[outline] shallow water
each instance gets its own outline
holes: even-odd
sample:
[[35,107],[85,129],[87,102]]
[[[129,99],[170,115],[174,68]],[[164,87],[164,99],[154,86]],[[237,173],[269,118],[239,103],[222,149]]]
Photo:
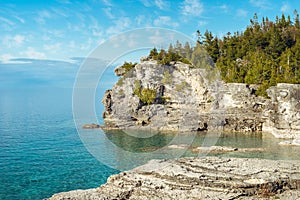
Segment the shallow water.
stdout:
[[[273,159],[299,159],[300,147],[290,147],[277,145],[281,140],[275,139],[269,134],[228,134],[210,133],[206,134],[186,133],[173,134],[167,133],[159,133],[145,138],[146,133],[140,132],[135,133],[116,131],[84,130],[78,136],[72,117],[71,100],[71,90],[41,90],[12,91],[1,92],[0,100],[0,199],[40,199],[48,197],[54,193],[76,189],[84,189],[98,186],[106,182],[107,177],[114,173],[118,173],[120,169],[128,169],[144,163],[153,158],[175,158],[185,156],[202,156],[211,155],[216,156],[253,157]],[[191,150],[195,147],[210,145],[243,148],[262,148],[265,150],[242,153],[238,152],[216,153],[196,153]],[[168,148],[172,145],[181,145],[188,144],[188,148]],[[140,134],[143,138],[136,137]]]

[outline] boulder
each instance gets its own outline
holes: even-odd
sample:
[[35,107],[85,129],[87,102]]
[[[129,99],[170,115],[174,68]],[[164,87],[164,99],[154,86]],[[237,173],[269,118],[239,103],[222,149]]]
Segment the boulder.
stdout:
[[92,129],[101,128],[101,126],[97,124],[91,123],[93,124],[86,124],[81,127],[84,129]]

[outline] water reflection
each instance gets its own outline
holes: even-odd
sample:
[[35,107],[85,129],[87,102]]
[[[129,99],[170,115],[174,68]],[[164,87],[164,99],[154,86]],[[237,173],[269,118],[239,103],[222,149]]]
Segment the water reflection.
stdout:
[[[112,168],[120,170],[128,170],[143,164],[152,159],[170,159],[182,157],[216,156],[229,157],[245,157],[252,158],[279,159],[283,160],[287,159],[291,160],[300,159],[300,147],[280,146],[278,143],[283,140],[276,139],[269,134],[259,133],[222,133],[218,132],[198,133],[170,133],[160,132],[150,137],[138,137],[138,135],[128,134],[128,129],[126,132],[118,130],[103,131],[104,130],[81,130],[80,135],[81,139],[92,155],[104,164]],[[149,133],[140,131],[139,134],[147,134]]]
[[[116,145],[124,150],[136,153],[142,153],[146,152],[151,153],[163,148],[165,153],[173,154],[180,149],[185,149],[185,152],[179,157],[186,156],[216,156],[239,157],[274,159],[300,159],[300,147],[282,146],[278,144],[282,140],[274,138],[273,136],[267,133],[218,133],[214,132],[204,133],[182,133],[178,134],[162,132],[148,138],[141,138],[132,136],[120,130],[115,130],[111,131],[104,131],[107,138]],[[210,147],[212,146],[234,148],[238,149],[234,151],[216,151],[204,152],[194,151],[198,147]],[[171,144],[170,143],[174,138],[176,134],[177,140]],[[146,134],[148,133],[140,131],[139,134]]]
[[[126,151],[135,152],[133,153],[146,152],[150,152],[166,146],[170,143],[175,136],[175,134],[163,134],[159,132],[159,133],[153,136],[145,138],[146,137],[138,137],[138,135],[135,137],[120,130],[111,130],[109,131],[104,131],[105,134],[108,139],[117,146],[121,148]],[[140,131],[139,134],[144,135],[148,133],[144,131]]]

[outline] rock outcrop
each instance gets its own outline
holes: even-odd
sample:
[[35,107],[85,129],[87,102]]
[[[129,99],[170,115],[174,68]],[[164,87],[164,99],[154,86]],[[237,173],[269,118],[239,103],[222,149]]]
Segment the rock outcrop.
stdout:
[[66,192],[53,195],[49,200],[60,200],[67,199],[71,200],[80,199],[106,200],[119,199],[133,199],[137,200],[142,199],[220,199],[224,200],[235,199],[279,199],[294,200],[300,198],[300,165],[299,161],[279,161],[255,159],[206,157],[204,158],[183,158],[165,161],[153,160],[142,166],[110,177],[106,184],[94,189]]
[[91,124],[86,124],[81,127],[84,129],[94,129],[101,128],[101,126],[97,124],[93,123]]
[[191,65],[178,62],[172,62],[168,65],[157,64],[157,61],[143,58],[140,63],[135,65],[135,67],[126,73],[120,68],[116,68],[117,75],[121,77],[111,90],[107,90],[102,101],[105,107],[103,115],[106,127],[125,129],[151,129],[165,131],[198,131],[215,130],[244,132],[269,131],[278,137],[296,138],[300,133],[300,85],[286,84],[279,84],[269,89],[268,92],[271,99],[267,99],[254,94],[257,86],[238,83],[225,83],[219,80],[217,75],[211,80],[211,74],[208,74],[206,70],[197,68]]
[[272,132],[276,137],[285,138],[291,138],[300,139],[300,84],[293,84],[279,83],[276,87],[272,87],[267,90],[268,94],[271,99],[271,103],[269,104],[267,109],[265,110],[264,114],[266,118],[266,122],[265,122],[262,130]]

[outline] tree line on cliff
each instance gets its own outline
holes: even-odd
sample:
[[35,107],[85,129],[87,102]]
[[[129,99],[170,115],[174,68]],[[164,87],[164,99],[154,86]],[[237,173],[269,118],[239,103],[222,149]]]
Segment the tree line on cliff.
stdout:
[[[264,16],[260,22],[256,13],[251,20],[250,18],[250,23],[244,31],[232,33],[228,32],[223,38],[219,38],[207,30],[203,35],[197,30],[198,37],[197,44],[193,47],[188,43],[182,44],[178,41],[174,44],[170,44],[168,50],[160,49],[160,52],[155,48],[150,51],[149,57],[157,61],[161,64],[170,64],[171,61],[180,61],[186,63],[192,63],[194,67],[200,67],[211,71],[212,75],[216,69],[220,72],[221,78],[226,82],[254,84],[260,85],[255,93],[258,95],[267,96],[266,89],[279,83],[287,83],[300,84],[300,22],[298,13],[295,9],[293,19],[289,16],[282,14],[281,18],[277,16],[275,21],[270,20]],[[131,66],[130,68],[134,67],[136,63],[123,63]]]
[[293,21],[290,16],[285,16],[283,13],[281,17],[277,16],[275,22],[263,17],[260,23],[256,13],[244,32],[229,33],[221,39],[213,36],[211,32],[206,31],[202,40],[200,38],[198,41],[207,51],[212,58],[219,70],[224,81],[229,82],[234,82],[260,85],[256,94],[262,95],[266,95],[266,89],[271,86],[281,82],[290,83],[300,83],[300,25],[298,12],[295,9]]

